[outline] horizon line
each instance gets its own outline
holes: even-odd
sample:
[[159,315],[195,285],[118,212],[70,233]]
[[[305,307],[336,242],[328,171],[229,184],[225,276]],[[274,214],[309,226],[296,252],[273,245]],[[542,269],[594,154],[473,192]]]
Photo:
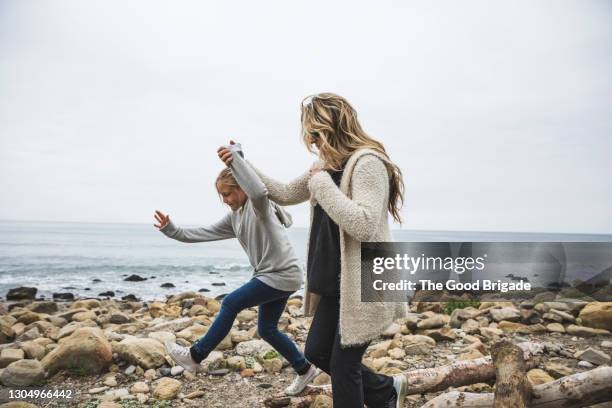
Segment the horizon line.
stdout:
[[[538,231],[529,231],[475,230],[453,230],[431,229],[419,229],[397,228],[391,228],[391,230],[396,231],[421,232],[448,232],[471,233],[496,233],[527,234],[539,234],[562,235],[589,235],[612,236],[612,232],[607,233],[599,232],[560,232]],[[122,225],[149,225],[149,223],[143,222],[128,222],[106,221],[69,221],[47,220],[6,219],[0,219],[0,222],[4,222],[53,223],[84,224]],[[300,228],[307,229],[309,226],[294,226],[291,228]],[[183,225],[201,225],[199,224],[194,224],[186,223]]]

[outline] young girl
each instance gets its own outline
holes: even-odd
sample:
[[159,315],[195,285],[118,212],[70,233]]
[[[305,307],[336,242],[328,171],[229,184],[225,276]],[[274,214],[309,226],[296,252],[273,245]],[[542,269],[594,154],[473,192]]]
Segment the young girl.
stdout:
[[291,218],[283,209],[269,200],[266,188],[258,177],[238,153],[240,145],[228,146],[233,159],[232,165],[221,172],[216,181],[216,187],[219,194],[232,211],[216,223],[208,227],[192,228],[181,228],[174,225],[168,216],[156,210],[157,227],[167,236],[182,242],[201,242],[237,238],[247,254],[254,271],[251,280],[225,297],[218,315],[206,334],[189,348],[172,343],[166,343],[167,351],[174,361],[190,371],[198,371],[201,363],[228,334],[238,313],[248,307],[259,306],[258,323],[258,335],[273,346],[292,366],[298,375],[293,382],[285,391],[287,395],[295,395],[301,392],[314,376],[316,370],[287,336],[279,331],[277,325],[290,295],[301,287],[303,273],[296,255],[285,230],[291,223]]
[[[273,180],[258,172],[268,191],[270,199],[282,205],[291,205],[311,200],[311,220],[307,264],[307,287],[304,306],[307,314],[314,314],[305,349],[306,356],[315,365],[331,375],[334,406],[346,408],[363,408],[364,403],[371,408],[398,408],[402,406],[406,391],[406,380],[404,376],[389,376],[377,374],[360,362],[369,343],[380,335],[396,318],[405,314],[406,303],[361,302],[361,241],[392,241],[387,218],[389,213],[400,222],[400,209],[403,198],[403,183],[400,169],[391,162],[382,144],[368,136],[361,127],[354,108],[343,98],[330,92],[307,97],[302,104],[302,128],[304,141],[310,151],[318,154],[320,161],[300,177],[286,184]],[[232,163],[232,155],[225,151],[220,153],[226,164]]]

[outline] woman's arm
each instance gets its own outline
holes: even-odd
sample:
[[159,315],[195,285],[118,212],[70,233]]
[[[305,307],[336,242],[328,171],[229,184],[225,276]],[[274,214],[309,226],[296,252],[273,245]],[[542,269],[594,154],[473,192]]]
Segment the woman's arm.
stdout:
[[[288,183],[283,183],[270,178],[265,175],[249,162],[245,161],[255,172],[266,188],[268,198],[281,205],[292,205],[301,203],[306,201],[310,198],[310,194],[308,188],[309,172],[303,174],[296,179]],[[232,164],[234,157],[234,153],[228,149],[238,145],[232,140],[230,140],[230,146],[223,146],[218,149],[219,158],[228,166]],[[244,155],[241,147],[236,151],[243,157]]]
[[308,171],[304,173],[295,179],[287,183],[280,182],[269,177],[264,174],[251,163],[247,161],[247,163],[251,166],[267,188],[269,198],[280,205],[285,205],[283,206],[299,204],[306,201],[310,198],[310,193],[308,189],[309,173]]
[[378,229],[383,208],[386,204],[389,193],[389,178],[385,164],[380,159],[373,155],[366,155],[359,159],[354,168],[351,180],[351,188],[352,198],[348,198],[336,185],[329,174],[325,171],[321,171],[312,176],[309,185],[310,190],[318,203],[339,227],[358,241],[367,242]]
[[191,243],[213,241],[234,238],[235,234],[231,222],[231,216],[229,212],[219,221],[209,226],[193,228],[183,228],[176,226],[173,222],[168,219],[168,223],[160,228],[160,231],[168,237],[182,242]]

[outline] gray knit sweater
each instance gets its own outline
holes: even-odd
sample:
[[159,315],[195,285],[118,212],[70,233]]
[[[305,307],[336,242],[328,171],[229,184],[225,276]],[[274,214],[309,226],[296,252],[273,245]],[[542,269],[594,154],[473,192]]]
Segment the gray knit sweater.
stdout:
[[244,249],[254,270],[253,277],[276,289],[291,292],[300,289],[303,281],[303,273],[297,256],[289,240],[285,228],[291,226],[291,217],[284,209],[268,199],[267,189],[254,171],[243,159],[240,145],[226,146],[232,151],[233,161],[231,167],[234,177],[248,197],[246,202],[241,209],[228,213],[218,222],[209,226],[194,228],[181,228],[171,222],[161,230],[165,235],[178,241],[191,243],[236,238]]

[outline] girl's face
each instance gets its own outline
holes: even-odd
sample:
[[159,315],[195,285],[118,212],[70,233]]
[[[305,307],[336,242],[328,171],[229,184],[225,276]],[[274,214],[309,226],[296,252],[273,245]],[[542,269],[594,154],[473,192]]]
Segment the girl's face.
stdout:
[[232,211],[236,211],[242,207],[247,200],[247,196],[241,188],[232,187],[220,183],[216,185],[219,194],[222,198],[223,202],[230,207]]

